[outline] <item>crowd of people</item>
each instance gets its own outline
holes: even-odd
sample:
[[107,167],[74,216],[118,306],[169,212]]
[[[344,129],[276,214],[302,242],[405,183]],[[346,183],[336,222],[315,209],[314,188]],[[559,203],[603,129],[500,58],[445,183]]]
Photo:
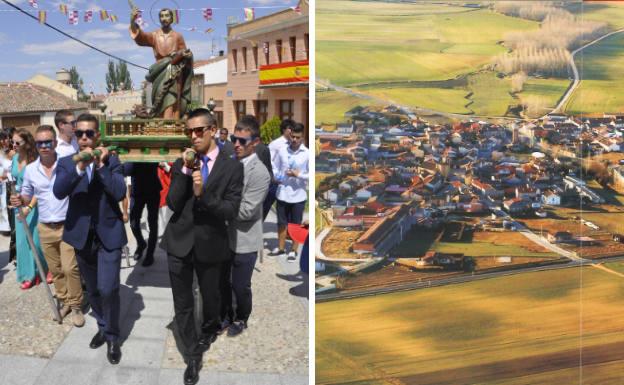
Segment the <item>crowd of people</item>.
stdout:
[[[303,143],[304,126],[286,118],[281,124],[281,136],[267,146],[261,141],[258,121],[251,115],[240,117],[230,137],[227,129],[219,127],[213,115],[204,108],[188,113],[185,129],[191,143],[175,163],[122,163],[117,155],[99,143],[99,122],[96,116],[84,113],[76,118],[70,110],[56,112],[55,126],[41,125],[32,133],[24,129],[5,129],[0,132],[0,176],[3,211],[0,220],[0,232],[10,233],[10,259],[16,266],[18,284],[26,290],[40,283],[40,275],[53,284],[62,317],[71,316],[72,323],[79,328],[86,322],[80,306],[86,296],[99,329],[88,346],[95,349],[107,343],[107,359],[115,365],[121,360],[119,320],[120,309],[119,292],[122,249],[128,244],[124,222],[128,222],[137,245],[133,257],[147,267],[153,264],[158,238],[167,254],[179,348],[187,364],[183,381],[191,385],[198,381],[203,354],[221,333],[233,337],[245,332],[252,309],[252,276],[258,255],[265,249],[263,222],[275,202],[278,222],[278,241],[270,256],[285,255],[290,263],[296,261],[299,244],[293,240],[287,253],[288,225],[302,226],[307,197],[309,152]],[[194,314],[193,275],[196,275],[202,302],[203,319],[200,331],[195,328]],[[141,232],[141,217],[146,207],[149,232],[147,242]],[[301,267],[307,273],[307,256],[302,256]],[[39,275],[36,257],[45,271]]]

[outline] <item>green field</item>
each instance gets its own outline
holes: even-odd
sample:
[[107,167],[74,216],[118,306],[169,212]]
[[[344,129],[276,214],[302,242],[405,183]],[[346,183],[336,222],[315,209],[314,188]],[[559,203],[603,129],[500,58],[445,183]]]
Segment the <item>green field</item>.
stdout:
[[586,113],[619,112],[624,111],[624,85],[622,81],[624,77],[624,32],[609,37],[599,42],[576,55],[575,60],[580,72],[581,82],[567,103],[566,112],[574,114]]
[[364,83],[409,80],[443,80],[469,73],[490,62],[492,56],[505,51],[504,47],[497,44],[508,31],[537,29],[539,23],[505,16],[488,10],[475,10],[457,6],[426,4],[394,4],[360,1],[356,2],[319,0],[317,4],[316,30],[317,50],[317,76],[339,85],[352,85]]
[[543,116],[547,112],[555,107],[567,89],[571,82],[570,80],[549,78],[550,79],[544,79],[530,78],[525,82],[523,91],[517,94],[520,100],[520,101],[529,100],[532,98],[539,98],[544,101],[544,106],[548,108],[547,110],[543,110],[538,116],[530,116],[533,117]]
[[385,99],[395,104],[414,106],[436,110],[441,110],[449,112],[463,114],[472,112],[464,106],[470,101],[464,98],[467,94],[466,90],[456,89],[430,88],[418,88],[412,87],[410,88],[400,87],[398,88],[375,88],[363,90],[363,92]]
[[367,106],[376,105],[373,101],[356,97],[343,93],[335,91],[324,91],[322,92],[316,92],[316,106],[315,121],[317,125],[323,124],[332,124],[344,122],[347,120],[343,114],[356,106]]
[[[404,384],[510,384],[621,384],[624,380],[622,319],[624,315],[624,278],[592,267],[586,267],[525,274],[428,289],[316,304],[316,384],[397,384],[397,380]],[[581,345],[584,365],[581,369],[578,363]]]
[[588,2],[578,2],[574,4],[569,4],[565,7],[570,11],[578,15],[582,15],[584,20],[600,21],[607,22],[612,29],[624,28],[624,3],[611,1],[610,2],[596,2],[592,3]]

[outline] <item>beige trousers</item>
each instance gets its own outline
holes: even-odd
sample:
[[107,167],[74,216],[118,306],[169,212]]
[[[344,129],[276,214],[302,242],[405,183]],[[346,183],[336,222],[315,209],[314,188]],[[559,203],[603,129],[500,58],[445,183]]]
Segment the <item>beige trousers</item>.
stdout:
[[41,248],[49,268],[52,275],[57,298],[67,305],[72,308],[80,308],[83,300],[83,293],[81,284],[80,275],[74,248],[68,244],[62,241],[63,225],[52,225],[39,223],[38,226]]

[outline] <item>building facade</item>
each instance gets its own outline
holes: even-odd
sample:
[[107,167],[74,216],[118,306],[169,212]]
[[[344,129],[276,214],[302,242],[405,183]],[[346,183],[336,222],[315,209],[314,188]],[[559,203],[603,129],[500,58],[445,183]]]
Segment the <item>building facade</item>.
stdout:
[[261,124],[275,116],[282,120],[288,118],[303,123],[306,128],[306,140],[309,117],[308,71],[309,53],[308,5],[302,0],[296,10],[291,8],[247,22],[228,27],[228,78],[223,110],[223,126],[231,129],[242,115],[248,114],[256,116]]

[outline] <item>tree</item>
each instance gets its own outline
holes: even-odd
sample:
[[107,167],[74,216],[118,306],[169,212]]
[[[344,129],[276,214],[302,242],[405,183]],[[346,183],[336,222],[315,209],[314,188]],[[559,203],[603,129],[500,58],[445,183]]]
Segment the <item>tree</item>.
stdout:
[[72,66],[69,72],[70,74],[70,83],[71,87],[77,90],[77,96],[79,101],[86,101],[88,98],[85,93],[83,87],[84,83],[75,66]]
[[111,60],[109,60],[108,65],[108,70],[106,76],[107,93],[114,92],[121,90],[132,90],[132,81],[126,63],[119,61],[117,65]]
[[263,143],[268,144],[273,140],[281,135],[280,125],[282,121],[276,116],[271,119],[265,122],[260,128],[260,133]]

